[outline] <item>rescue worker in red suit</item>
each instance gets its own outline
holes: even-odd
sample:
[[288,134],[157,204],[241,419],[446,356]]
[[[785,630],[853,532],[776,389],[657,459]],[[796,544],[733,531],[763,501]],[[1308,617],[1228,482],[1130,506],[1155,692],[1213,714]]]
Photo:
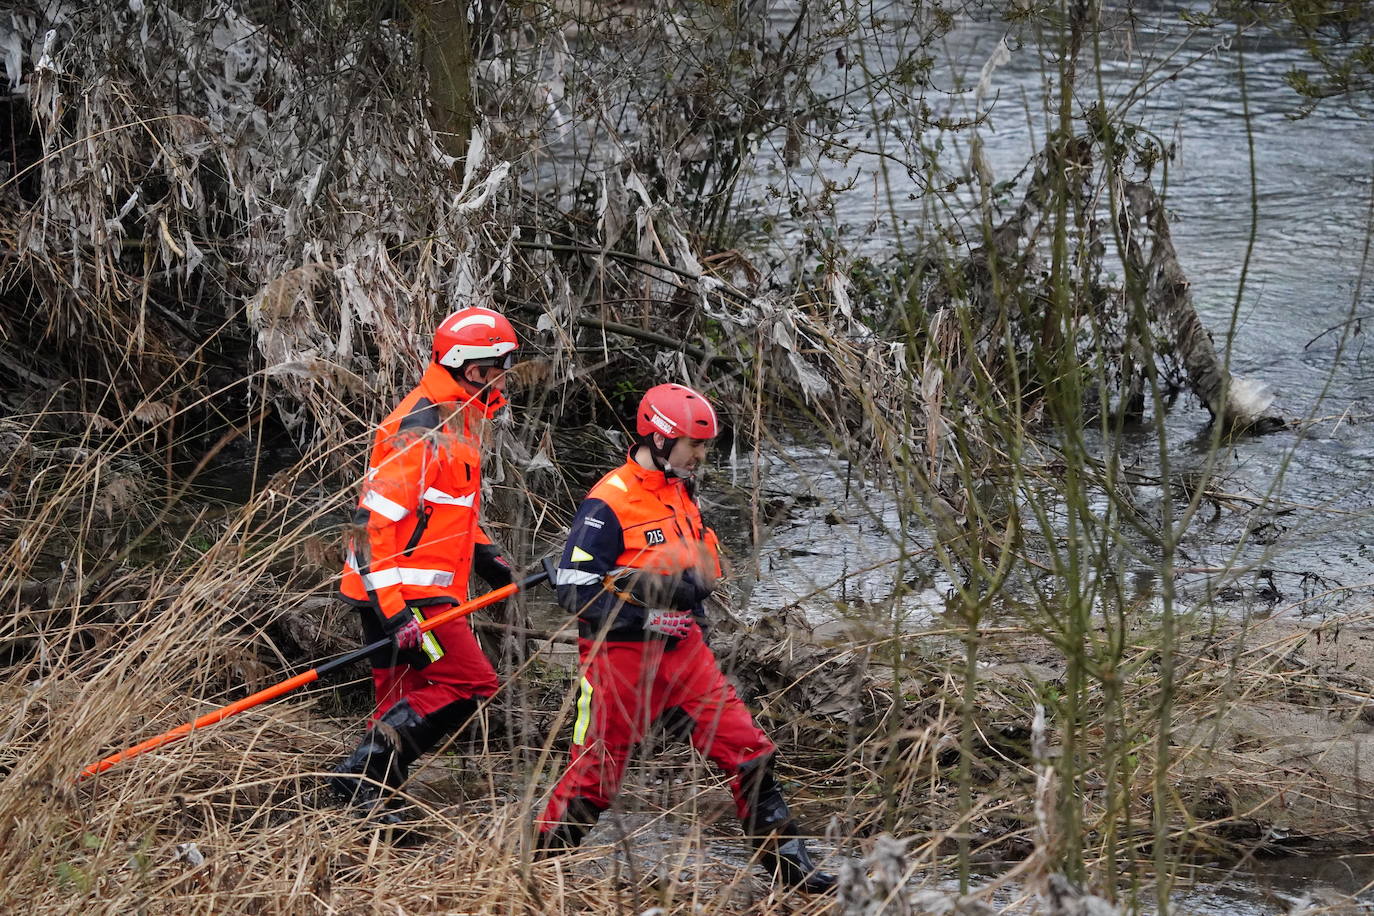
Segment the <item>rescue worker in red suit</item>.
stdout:
[[713,590],[720,570],[715,533],[704,525],[694,497],[694,478],[719,427],[713,408],[703,396],[681,384],[656,385],[645,394],[637,412],[637,440],[624,464],[600,479],[581,504],[556,573],[557,601],[578,616],[582,678],[569,764],[537,824],[541,856],[577,845],[611,804],[620,787],[628,756],[656,720],[668,713],[689,724],[691,744],[732,778],[730,785],[744,829],[777,879],[814,893],[832,889],[835,878],[816,869],[773,775],[774,744],[760,729],[725,677],[703,637],[704,602]]
[[463,726],[498,687],[497,675],[479,645],[467,620],[459,619],[422,633],[418,622],[467,599],[469,574],[474,571],[493,588],[512,582],[511,568],[479,525],[481,479],[479,433],[483,422],[504,406],[504,377],[519,343],[506,318],[487,308],[469,307],[447,316],[435,331],[432,360],[418,384],[379,427],[361,493],[341,583],[342,598],[359,611],[365,643],[390,637],[393,647],[372,660],[376,705],[369,728],[355,751],[336,767],[328,782],[363,814],[388,822],[400,821],[402,808],[392,792],[405,782],[411,764],[445,737]]

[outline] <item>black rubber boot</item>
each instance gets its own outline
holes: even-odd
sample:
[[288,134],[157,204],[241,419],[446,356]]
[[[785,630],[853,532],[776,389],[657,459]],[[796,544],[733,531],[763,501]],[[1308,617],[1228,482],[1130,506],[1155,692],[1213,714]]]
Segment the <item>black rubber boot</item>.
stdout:
[[384,823],[393,823],[399,821],[399,812],[390,810],[391,788],[399,786],[405,775],[398,772],[395,749],[385,737],[370,728],[358,747],[334,769],[327,782],[330,788],[355,813],[364,818],[375,818]]
[[[834,875],[818,869],[805,842],[801,837],[780,832],[778,836],[764,840],[759,845],[763,863],[773,876],[775,881],[810,894],[833,893],[838,881]],[[790,823],[784,827],[790,832],[795,832],[795,824]]]
[[395,794],[408,778],[410,764],[438,739],[430,735],[431,728],[417,715],[405,699],[395,704],[368,730],[357,749],[334,769],[327,781],[333,791],[344,799],[355,813],[380,824],[396,825],[407,821],[407,808]]
[[539,860],[546,859],[578,847],[586,834],[595,826],[604,810],[586,798],[575,798],[570,802],[562,820],[557,824],[538,833],[534,859]]
[[[479,696],[456,701],[428,716],[417,715],[406,699],[399,700],[370,728],[359,748],[337,768],[330,782],[335,791],[351,801],[358,813],[382,824],[397,825],[408,820],[412,810],[397,795],[409,777],[410,768],[419,757],[432,750],[443,738],[467,725],[486,697]],[[365,775],[368,779],[357,779],[353,774]]]
[[448,736],[464,728],[471,720],[486,697],[479,696],[454,702],[425,717],[414,717],[414,721],[398,723],[395,728],[401,740],[402,748],[410,763],[431,750]]
[[826,893],[834,890],[837,880],[834,875],[818,870],[804,839],[800,835],[772,772],[773,758],[769,756],[748,762],[740,768],[740,791],[745,803],[747,813],[743,820],[744,830],[759,851],[761,860],[776,882],[810,893]]

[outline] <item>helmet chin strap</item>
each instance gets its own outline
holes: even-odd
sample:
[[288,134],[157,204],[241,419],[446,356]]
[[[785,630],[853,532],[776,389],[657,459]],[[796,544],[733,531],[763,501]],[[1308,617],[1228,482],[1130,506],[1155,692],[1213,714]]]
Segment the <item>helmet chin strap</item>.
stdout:
[[665,437],[664,444],[661,448],[654,443],[655,436],[649,435],[645,443],[648,447],[655,468],[663,473],[667,479],[678,479],[689,480],[693,475],[689,473],[684,473],[670,464],[667,459],[677,441],[676,438],[669,439]]
[[507,403],[503,394],[490,384],[475,388],[473,384],[464,377],[465,366],[460,368],[445,367],[454,380],[462,388],[472,394],[470,399],[483,407],[483,414],[489,419],[502,407]]

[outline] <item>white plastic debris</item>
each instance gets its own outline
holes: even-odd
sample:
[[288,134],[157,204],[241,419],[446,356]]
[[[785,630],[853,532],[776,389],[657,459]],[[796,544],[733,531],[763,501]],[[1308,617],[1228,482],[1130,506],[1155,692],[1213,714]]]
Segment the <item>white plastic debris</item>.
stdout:
[[185,842],[177,845],[174,861],[185,861],[195,868],[205,863],[205,856],[198,848],[197,844],[193,842]]

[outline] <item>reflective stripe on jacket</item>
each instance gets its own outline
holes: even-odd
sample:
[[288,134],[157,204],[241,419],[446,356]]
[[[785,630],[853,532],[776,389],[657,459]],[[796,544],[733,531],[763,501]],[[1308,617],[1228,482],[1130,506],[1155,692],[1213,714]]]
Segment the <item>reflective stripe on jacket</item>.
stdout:
[[[563,608],[578,614],[582,635],[598,635],[607,621],[613,621],[605,637],[611,640],[643,640],[646,608],[626,602],[606,587],[605,580],[626,569],[644,569],[670,577],[694,569],[704,548],[719,576],[719,556],[715,533],[703,523],[698,507],[681,479],[669,479],[660,471],[647,469],[632,460],[606,475],[588,492],[572,524],[569,539],[555,574],[558,599]],[[693,611],[699,616],[705,616],[702,607],[672,609]]]
[[377,431],[366,478],[362,487],[341,583],[342,596],[353,604],[371,604],[386,619],[403,612],[406,606],[465,601],[475,543],[488,542],[478,525],[480,502],[479,408],[444,368],[431,364],[418,385],[383,422]]

